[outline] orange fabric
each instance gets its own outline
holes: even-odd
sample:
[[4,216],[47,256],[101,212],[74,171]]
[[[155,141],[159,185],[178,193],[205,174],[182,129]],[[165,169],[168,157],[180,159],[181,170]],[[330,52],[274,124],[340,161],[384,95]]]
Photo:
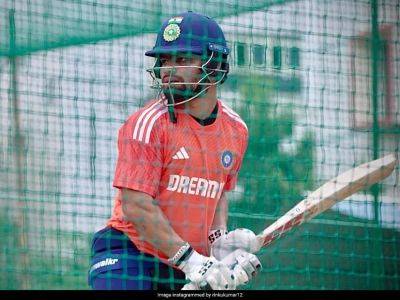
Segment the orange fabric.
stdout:
[[[208,247],[207,238],[209,230],[212,224],[218,201],[224,191],[232,190],[235,186],[237,177],[247,145],[248,132],[245,124],[234,112],[218,101],[218,116],[213,124],[206,126],[201,126],[190,116],[181,112],[177,112],[177,123],[170,122],[167,109],[161,104],[154,101],[132,115],[119,130],[118,145],[118,157],[113,186],[119,189],[123,188],[127,188],[147,193],[159,201],[160,208],[171,223],[173,228],[182,239],[190,243],[195,250],[204,255],[208,255]],[[123,220],[123,215],[121,207],[121,191],[117,190],[112,217],[108,220],[109,225],[126,233],[137,247],[141,251],[158,257],[165,261],[166,255],[158,251],[147,242],[141,241],[132,223]]]

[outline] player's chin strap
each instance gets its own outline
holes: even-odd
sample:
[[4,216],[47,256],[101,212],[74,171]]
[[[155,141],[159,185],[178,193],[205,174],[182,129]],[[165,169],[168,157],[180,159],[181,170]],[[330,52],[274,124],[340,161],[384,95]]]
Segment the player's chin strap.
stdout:
[[[162,67],[158,66],[159,62],[157,62],[153,68],[147,70],[150,74],[153,80],[151,88],[159,90],[158,91],[157,99],[161,101],[166,107],[167,105],[171,122],[176,123],[176,116],[174,110],[174,106],[186,103],[194,99],[207,92],[209,88],[222,82],[228,71],[219,68],[217,69],[211,69],[206,67],[211,61],[214,56],[214,52],[212,52],[209,58],[201,67],[195,66]],[[196,82],[170,82],[174,72],[177,68],[198,68],[202,70],[203,76]],[[162,69],[169,71],[169,79],[167,88],[163,88],[163,84],[159,75]],[[178,86],[179,85],[189,85],[193,87],[187,93],[186,91],[177,97],[174,86]],[[221,72],[222,74],[221,78],[214,82],[210,80],[210,76],[216,72]]]

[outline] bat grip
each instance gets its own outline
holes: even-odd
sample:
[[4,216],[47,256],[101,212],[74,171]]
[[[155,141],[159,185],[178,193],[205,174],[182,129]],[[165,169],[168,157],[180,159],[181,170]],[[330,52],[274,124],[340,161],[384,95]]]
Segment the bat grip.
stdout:
[[264,236],[263,238],[262,233],[261,233],[256,236],[257,242],[257,247],[253,253],[253,254],[258,252],[263,247],[264,241]]
[[206,282],[202,282],[199,286],[193,283],[194,282],[189,282],[183,286],[182,290],[213,290],[211,286]]
[[190,282],[186,284],[182,287],[182,290],[198,290],[197,286],[195,286],[197,285],[191,282]]

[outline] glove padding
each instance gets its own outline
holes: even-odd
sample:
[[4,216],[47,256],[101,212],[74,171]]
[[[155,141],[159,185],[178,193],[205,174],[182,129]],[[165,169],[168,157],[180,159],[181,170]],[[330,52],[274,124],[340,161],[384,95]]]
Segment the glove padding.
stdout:
[[[224,290],[232,290],[236,289],[236,282],[233,270],[229,268],[226,264],[217,260],[213,257],[207,257],[200,254],[195,251],[189,257],[179,268],[185,273],[187,279],[189,279],[194,287],[189,288],[192,289],[201,289]],[[188,286],[183,289],[189,289]]]
[[222,262],[228,265],[232,269],[235,276],[235,282],[236,286],[247,284],[250,280],[254,278],[262,268],[262,265],[260,261],[257,256],[253,254],[241,249],[237,249],[222,260]]
[[[225,265],[229,265],[231,276],[233,273],[234,287],[230,289],[236,288],[237,286],[247,284],[251,279],[255,277],[262,267],[261,263],[257,257],[253,254],[247,252],[241,249],[237,249],[220,262]],[[192,282],[185,285],[182,289],[185,290],[213,289],[215,289],[211,283],[208,284],[201,281],[205,279],[200,279],[196,281],[192,276],[188,277]],[[220,280],[217,286],[221,286],[222,280]],[[208,279],[209,281],[212,276]]]
[[247,252],[251,253],[255,253],[259,250],[261,246],[254,232],[248,229],[243,228],[239,228],[234,230],[227,233],[225,232],[216,235],[215,233],[219,231],[214,231],[210,234],[209,239],[210,244],[211,256],[213,256],[219,260],[222,260],[233,252],[237,249],[241,249]]
[[[261,263],[257,257],[253,254],[259,250],[261,246],[254,232],[248,229],[241,228],[228,232],[222,229],[212,231],[208,237],[210,245],[211,257],[202,257],[213,261],[215,265],[212,271],[210,267],[204,274],[205,267],[202,272],[199,268],[185,272],[187,279],[192,281],[184,286],[182,290],[213,289],[234,289],[239,285],[247,284],[251,279],[255,277],[262,267]],[[215,260],[218,260],[222,265],[215,264]],[[203,278],[202,276],[207,276],[207,278]],[[205,274],[210,271],[209,275]],[[198,275],[203,273],[201,277]],[[200,257],[201,255],[195,252]]]

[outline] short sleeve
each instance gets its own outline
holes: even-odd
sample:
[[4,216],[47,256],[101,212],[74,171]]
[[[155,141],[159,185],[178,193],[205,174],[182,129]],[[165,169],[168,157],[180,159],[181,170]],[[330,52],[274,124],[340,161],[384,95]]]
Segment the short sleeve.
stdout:
[[127,122],[120,128],[118,136],[118,156],[113,184],[114,187],[119,188],[126,188],[139,191],[144,192],[154,197],[156,196],[159,185],[163,163],[161,134],[159,134],[157,128],[153,128],[149,141],[145,142],[139,140],[133,139],[133,128],[132,123]]
[[242,144],[242,148],[241,152],[238,156],[237,161],[234,168],[232,169],[231,173],[227,176],[227,180],[225,186],[225,191],[232,191],[236,186],[237,181],[239,172],[241,168],[243,160],[243,158],[247,149],[248,141],[248,139],[247,130],[244,136]]

